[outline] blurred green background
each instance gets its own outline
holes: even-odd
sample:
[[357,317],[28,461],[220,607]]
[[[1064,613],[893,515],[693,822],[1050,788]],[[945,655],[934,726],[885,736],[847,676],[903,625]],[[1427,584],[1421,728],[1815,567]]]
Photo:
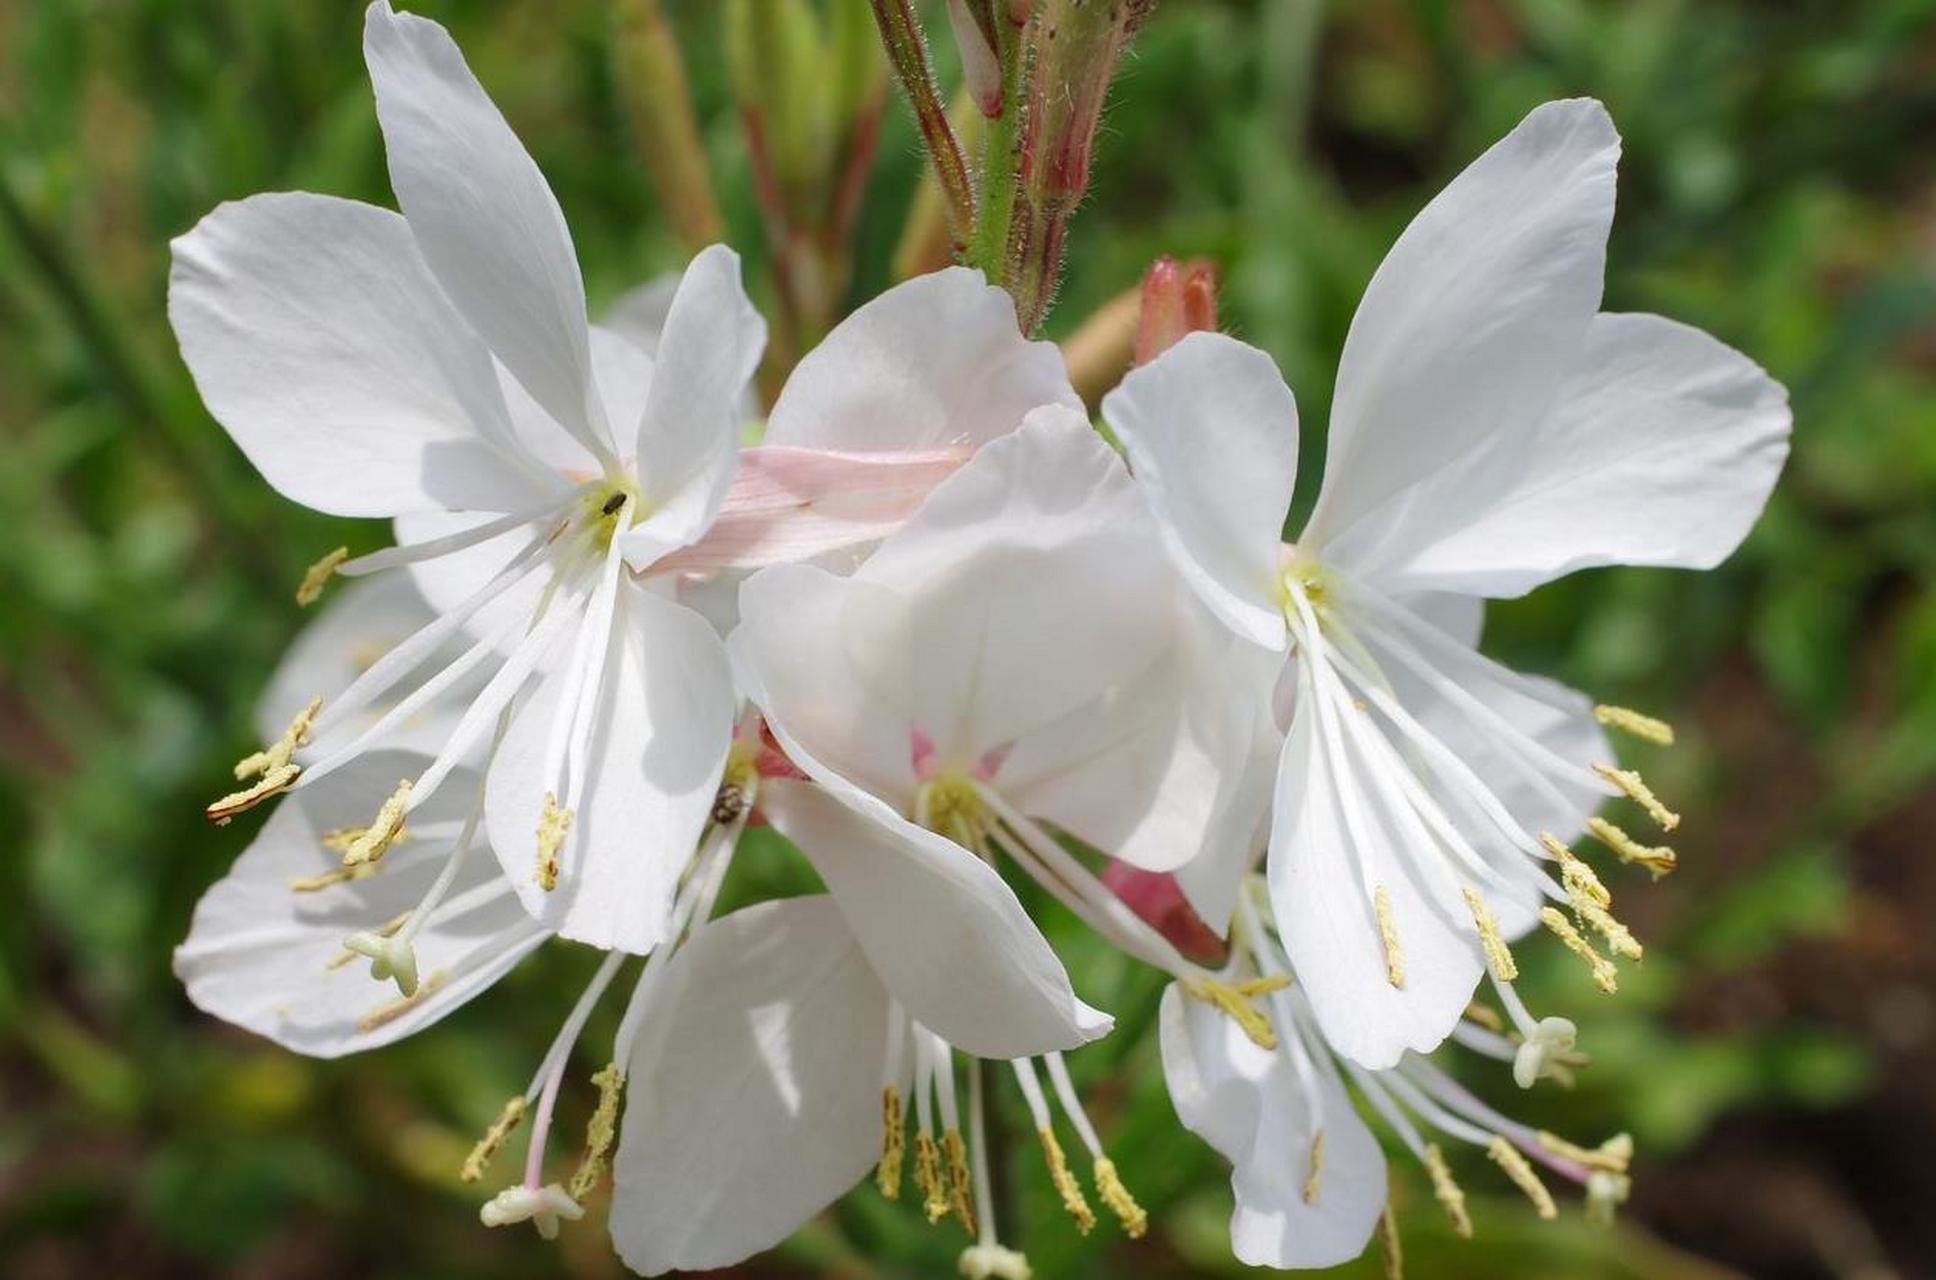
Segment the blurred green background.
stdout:
[[[1452,1241],[1414,1169],[1397,1184],[1411,1274],[1564,1277],[1919,1277],[1936,1266],[1936,531],[1936,4],[1928,0],[1357,0],[1161,0],[1113,94],[1052,335],[1066,334],[1162,253],[1208,256],[1223,270],[1225,324],[1279,357],[1315,427],[1356,293],[1402,224],[1446,178],[1541,99],[1586,93],[1606,100],[1627,139],[1607,305],[1661,311],[1705,327],[1762,360],[1794,393],[1795,451],[1773,505],[1744,552],[1715,574],[1597,571],[1493,611],[1489,651],[1678,721],[1684,744],[1648,767],[1688,816],[1676,877],[1615,880],[1649,960],[1607,1001],[1553,948],[1525,948],[1536,1007],[1575,1014],[1594,1062],[1575,1090],[1505,1098],[1526,1119],[1589,1140],[1629,1128],[1640,1144],[1636,1196],[1617,1232],[1538,1223],[1479,1159],[1462,1164],[1480,1238]],[[556,948],[429,1034],[356,1061],[308,1063],[195,1014],[167,968],[198,893],[222,872],[259,822],[211,830],[198,813],[250,742],[250,704],[301,618],[289,595],[303,564],[339,540],[375,546],[382,529],[332,524],[277,499],[200,409],[164,319],[167,242],[222,199],[301,188],[390,203],[351,0],[0,0],[0,1129],[0,1276],[619,1275],[597,1221],[546,1247],[526,1232],[483,1231],[457,1163],[504,1096],[521,1085],[574,995],[587,958]],[[599,0],[423,3],[451,28],[560,194],[596,304],[683,260],[628,125],[608,6]],[[1148,1034],[1157,983],[1050,918],[1085,995],[1120,1014],[1123,1032],[1074,1061],[1119,1163],[1156,1218],[1150,1238],[1132,1247],[1106,1226],[1084,1242],[1056,1214],[1032,1149],[1015,1152],[1023,1242],[1042,1277],[1229,1275],[1224,1169],[1171,1115]],[[960,1242],[861,1191],[745,1276],[949,1275]],[[671,0],[731,237],[758,265],[766,255],[713,3]],[[905,108],[892,102],[859,216],[850,302],[883,288],[921,163]],[[740,893],[787,874],[769,847]],[[587,1095],[566,1100],[563,1134],[582,1124]]]

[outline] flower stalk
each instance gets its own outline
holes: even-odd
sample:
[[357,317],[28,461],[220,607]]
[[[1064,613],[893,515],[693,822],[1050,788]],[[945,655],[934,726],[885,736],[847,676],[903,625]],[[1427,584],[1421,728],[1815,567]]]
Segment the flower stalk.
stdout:
[[914,112],[921,135],[941,191],[951,237],[957,253],[966,248],[975,219],[975,203],[964,156],[954,130],[939,97],[922,31],[907,0],[870,0],[890,64]]

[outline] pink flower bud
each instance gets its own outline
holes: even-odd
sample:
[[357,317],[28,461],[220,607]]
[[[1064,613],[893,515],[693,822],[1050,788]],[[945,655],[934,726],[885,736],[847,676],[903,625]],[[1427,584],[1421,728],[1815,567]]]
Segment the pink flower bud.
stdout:
[[1198,260],[1184,265],[1164,256],[1151,265],[1144,278],[1140,311],[1134,349],[1134,363],[1143,365],[1182,338],[1187,332],[1213,330],[1218,326],[1214,275],[1210,264]]
[[1221,968],[1228,958],[1229,944],[1209,928],[1191,907],[1175,877],[1167,873],[1151,872],[1112,859],[1104,870],[1103,881],[1136,915],[1157,930],[1189,960],[1214,968]]

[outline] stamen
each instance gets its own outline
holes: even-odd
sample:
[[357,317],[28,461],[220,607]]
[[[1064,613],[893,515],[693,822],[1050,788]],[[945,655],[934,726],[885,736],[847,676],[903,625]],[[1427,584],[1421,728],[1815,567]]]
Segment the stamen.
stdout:
[[1457,1236],[1469,1240],[1473,1234],[1473,1227],[1466,1204],[1465,1194],[1452,1175],[1441,1149],[1435,1143],[1425,1146],[1423,1159],[1432,1184],[1435,1198],[1445,1211]]
[[1566,947],[1587,964],[1596,985],[1603,993],[1612,994],[1617,991],[1617,970],[1611,961],[1600,955],[1564,915],[1555,908],[1547,907],[1540,912],[1540,920]]
[[1380,1216],[1378,1230],[1381,1252],[1386,1280],[1403,1280],[1404,1273],[1402,1248],[1393,1206],[1388,1199]]
[[1602,906],[1583,898],[1574,900],[1572,904],[1581,920],[1601,935],[1613,953],[1637,962],[1644,958],[1643,948],[1628,928]]
[[1279,1042],[1265,1012],[1252,1003],[1256,998],[1289,985],[1288,975],[1278,975],[1249,979],[1233,984],[1206,975],[1180,980],[1181,989],[1188,995],[1216,1009],[1232,1019],[1257,1046],[1273,1051]]
[[1541,1130],[1535,1135],[1539,1144],[1551,1154],[1574,1161],[1591,1169],[1615,1173],[1627,1173],[1633,1152],[1633,1143],[1630,1135],[1620,1134],[1608,1140],[1598,1148],[1585,1148],[1547,1131]]
[[1620,706],[1602,704],[1594,708],[1594,717],[1601,725],[1623,731],[1643,740],[1662,746],[1672,746],[1675,740],[1674,727],[1666,721]]
[[358,1021],[358,1032],[367,1033],[377,1030],[409,1012],[438,990],[446,979],[446,973],[441,970],[434,973],[420,983],[413,994],[392,1000],[372,1010]]
[[1389,892],[1383,884],[1376,886],[1374,894],[1374,906],[1378,931],[1385,956],[1388,982],[1394,988],[1400,989],[1404,988],[1405,974],[1403,956],[1392,912]]
[[1103,1202],[1118,1218],[1126,1235],[1133,1239],[1141,1238],[1147,1232],[1148,1220],[1147,1215],[1125,1186],[1113,1161],[1108,1156],[1097,1156],[1093,1164],[1092,1171],[1098,1194]]
[[[1497,981],[1508,982],[1516,980],[1518,976],[1516,962],[1493,917],[1480,894],[1470,886],[1461,886],[1461,892],[1472,915],[1489,968]],[[1490,1009],[1484,1009],[1484,1013],[1492,1016],[1495,1030],[1501,1029],[1496,1016]],[[1469,1007],[1467,1017],[1473,1016]]]
[[1051,1182],[1061,1199],[1065,1209],[1073,1220],[1080,1234],[1086,1235],[1094,1228],[1096,1221],[1095,1215],[1069,1165],[1065,1154],[1051,1129],[1044,1127],[1036,1132],[1042,1146]]
[[307,607],[319,599],[327,582],[348,557],[347,546],[338,546],[313,563],[306,571],[295,593],[295,601],[299,606]]
[[1538,1216],[1543,1220],[1551,1220],[1557,1217],[1557,1209],[1550,1193],[1523,1154],[1503,1136],[1496,1136],[1488,1146],[1487,1154],[1534,1206]]
[[972,1195],[967,1147],[959,1128],[950,1126],[944,1130],[942,1137],[942,1153],[945,1159],[947,1191],[951,1209],[965,1231],[972,1236],[975,1232],[975,1217],[971,1199]]
[[1649,787],[1637,771],[1620,769],[1604,763],[1597,763],[1592,766],[1595,773],[1616,787],[1641,808],[1665,831],[1674,831],[1680,823],[1680,816],[1667,808]]
[[583,1209],[556,1182],[540,1187],[517,1185],[505,1189],[480,1209],[480,1219],[485,1226],[494,1227],[530,1221],[543,1239],[554,1240],[559,1233],[561,1220],[578,1221],[583,1215]]
[[363,879],[375,873],[379,869],[373,865],[361,865],[356,867],[346,868],[339,867],[316,875],[291,879],[288,886],[291,892],[300,893],[318,892],[338,885]]
[[343,866],[350,867],[373,863],[381,859],[402,832],[406,806],[412,791],[412,781],[403,778],[393,793],[382,805],[370,825],[348,845],[343,856]]
[[950,1206],[946,1187],[942,1176],[939,1150],[931,1134],[924,1129],[916,1132],[916,1156],[914,1176],[917,1187],[923,1194],[923,1209],[930,1224],[937,1223],[948,1214]]
[[226,825],[234,816],[247,811],[285,790],[295,782],[301,770],[295,764],[285,764],[279,767],[266,771],[258,781],[246,789],[224,796],[205,807],[205,816],[218,825]]
[[1307,1175],[1302,1190],[1302,1198],[1307,1205],[1315,1205],[1321,1190],[1326,1131],[1320,1127],[1315,1133],[1308,1155]]
[[[362,826],[352,826],[332,829],[323,833],[319,838],[319,844],[325,849],[340,855],[346,853],[351,846],[368,832],[369,828]],[[392,838],[391,845],[403,842],[410,837],[407,829],[398,831]]]
[[322,704],[322,698],[316,695],[295,716],[278,740],[263,750],[245,757],[234,766],[234,775],[238,782],[277,770],[291,763],[294,752],[309,741],[312,727]]
[[[1463,1014],[1465,1019],[1496,1034],[1503,1034],[1505,1027],[1504,1019],[1491,1007],[1474,1001],[1468,1005]],[[1506,978],[1500,980],[1512,980]]]
[[1577,900],[1584,898],[1603,908],[1611,907],[1611,895],[1594,871],[1567,846],[1550,833],[1542,831],[1538,837],[1541,844],[1561,865],[1563,885],[1570,899]]
[[515,1095],[506,1102],[498,1115],[464,1161],[460,1171],[460,1180],[466,1183],[475,1183],[481,1179],[489,1164],[522,1120],[528,1106],[523,1095]]
[[575,1201],[582,1203],[598,1186],[604,1175],[607,1155],[616,1137],[618,1108],[625,1077],[615,1063],[609,1063],[592,1077],[592,1083],[599,1089],[599,1099],[587,1127],[586,1151],[568,1186],[568,1192]]
[[559,809],[555,793],[547,792],[537,831],[537,882],[544,891],[551,892],[556,888],[560,869],[559,854],[574,817],[572,811]]
[[883,1090],[883,1148],[876,1172],[876,1183],[882,1195],[889,1199],[898,1199],[901,1188],[905,1155],[905,1115],[898,1089],[894,1084],[887,1084]]
[[1623,863],[1643,865],[1657,879],[1673,871],[1677,865],[1677,852],[1669,846],[1645,846],[1621,828],[1599,817],[1591,817],[1587,823],[1589,831],[1612,851]]

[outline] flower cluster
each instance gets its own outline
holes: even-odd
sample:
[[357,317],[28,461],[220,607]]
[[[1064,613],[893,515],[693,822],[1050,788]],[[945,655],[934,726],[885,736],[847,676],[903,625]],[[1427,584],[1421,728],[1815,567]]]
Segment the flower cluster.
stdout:
[[[993,1219],[982,1063],[1007,1062],[1066,1210],[1085,1232],[1106,1215],[1136,1236],[1147,1221],[1084,1109],[1063,1054],[1107,1034],[1002,873],[1026,876],[1108,943],[1170,975],[1160,1014],[1163,1066],[1179,1119],[1232,1163],[1237,1256],[1274,1267],[1322,1266],[1360,1253],[1386,1212],[1386,1162],[1361,1105],[1419,1162],[1459,1232],[1472,1228],[1445,1146],[1475,1145],[1549,1217],[1556,1209],[1536,1166],[1582,1186],[1597,1216],[1626,1195],[1629,1143],[1583,1147],[1512,1121],[1460,1086],[1433,1057],[1446,1040],[1505,1065],[1522,1088],[1578,1066],[1573,1022],[1527,1010],[1512,948],[1542,924],[1609,990],[1640,951],[1584,847],[1664,873],[1676,855],[1638,827],[1679,822],[1607,738],[1672,741],[1666,724],[1499,666],[1477,652],[1482,605],[1593,564],[1711,567],[1745,536],[1782,466],[1789,424],[1783,391],[1743,355],[1668,319],[1599,311],[1619,139],[1596,102],[1544,105],[1458,177],[1405,231],[1367,290],[1341,358],[1320,498],[1295,541],[1284,542],[1299,445],[1295,400],[1267,355],[1217,331],[1202,273],[1154,272],[1139,365],[1101,405],[1120,456],[1092,426],[1053,346],[1024,337],[1010,296],[963,267],[909,280],[859,308],[796,365],[761,424],[749,389],[766,333],[723,246],[590,321],[572,241],[553,194],[442,28],[376,0],[364,44],[400,213],[314,194],[268,194],[221,207],[176,243],[169,314],[206,405],[275,489],[318,511],[393,520],[395,546],[318,562],[298,599],[355,578],[297,643],[264,699],[264,740],[207,814],[219,823],[282,797],[233,872],[206,895],[175,963],[197,1005],[300,1052],[329,1056],[383,1045],[440,1019],[555,937],[607,953],[551,1047],[462,1170],[475,1182],[528,1117],[525,1170],[482,1213],[553,1235],[612,1171],[611,1236],[638,1272],[727,1265],[774,1244],[865,1177],[966,1230],[965,1276],[1027,1276]],[[613,982],[639,956],[578,1166],[566,1182],[546,1177],[551,1120],[578,1039]],[[769,822],[810,862],[826,892],[714,914],[741,832]]]

